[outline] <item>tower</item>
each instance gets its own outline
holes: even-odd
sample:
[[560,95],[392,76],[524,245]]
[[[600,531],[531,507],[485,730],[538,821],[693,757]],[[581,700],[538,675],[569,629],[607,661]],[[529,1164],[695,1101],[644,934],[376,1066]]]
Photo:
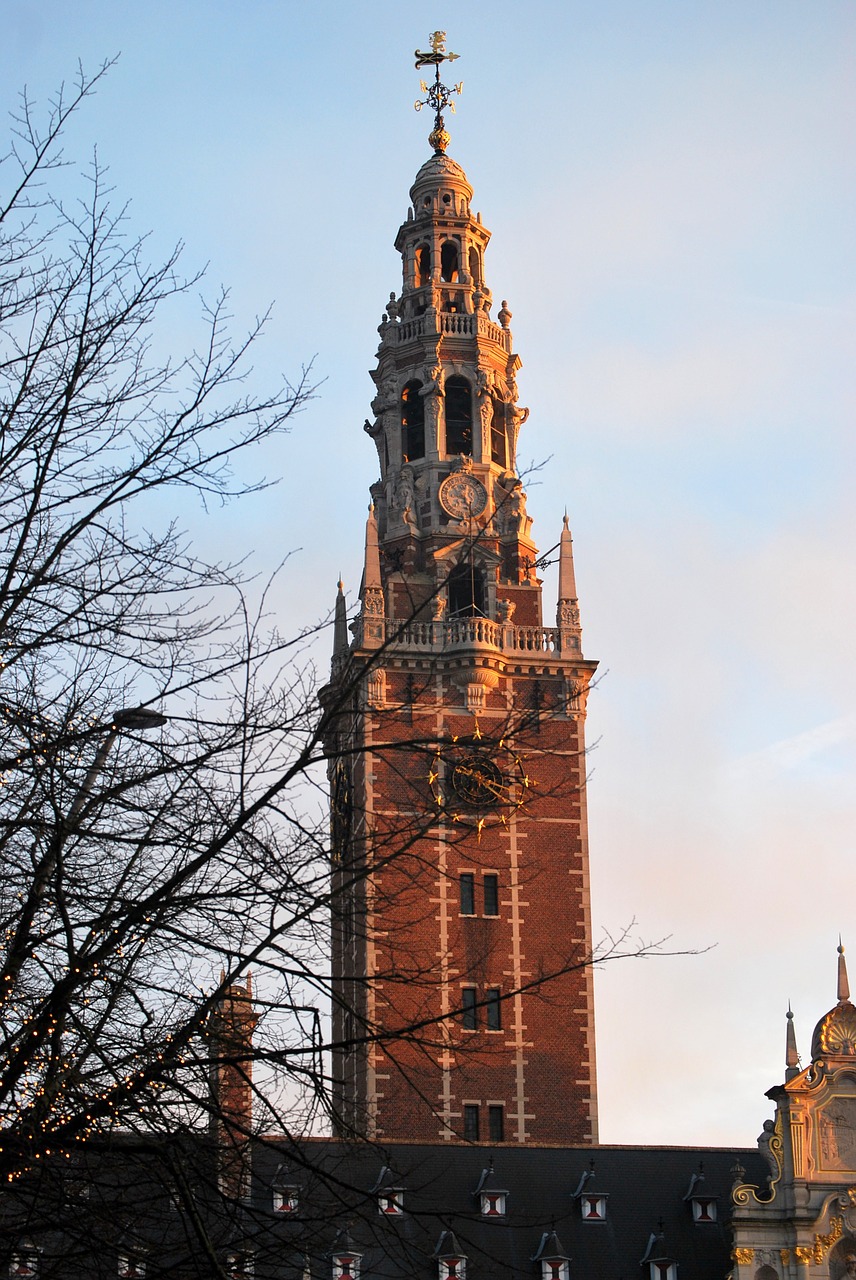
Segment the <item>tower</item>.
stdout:
[[425,103],[434,108],[433,153],[417,172],[405,221],[394,239],[402,270],[401,292],[391,294],[380,326],[372,417],[364,426],[377,450],[380,478],[371,488],[359,609],[349,638],[342,584],[337,601],[332,678],[323,692],[330,787],[333,871],[334,1075],[340,1126],[383,1140],[583,1143],[597,1140],[584,745],[585,696],[596,664],[583,658],[568,517],[558,541],[559,585],[556,626],[544,627],[537,553],[516,460],[518,433],[529,415],[519,404],[509,310],[504,300],[494,321],[484,265],[490,234],[472,207],[472,188],[461,166],[449,156],[442,114],[452,92],[440,82],[440,64],[451,59],[440,31],[416,65],[436,68]]

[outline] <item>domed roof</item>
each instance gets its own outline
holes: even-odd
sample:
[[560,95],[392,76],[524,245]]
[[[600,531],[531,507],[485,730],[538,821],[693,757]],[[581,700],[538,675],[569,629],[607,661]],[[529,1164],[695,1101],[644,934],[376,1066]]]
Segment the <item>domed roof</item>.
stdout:
[[811,1054],[812,1060],[834,1056],[856,1056],[856,1009],[849,1000],[842,1000],[817,1023],[813,1034]]
[[843,946],[839,940],[838,953],[838,981],[837,988],[838,1004],[816,1024],[812,1040],[812,1061],[829,1056],[856,1056],[856,1010],[849,998],[850,992]]
[[417,174],[410,192],[411,199],[416,206],[420,197],[437,192],[440,188],[453,189],[463,192],[468,200],[472,199],[473,190],[462,167],[448,155],[435,153],[422,166]]

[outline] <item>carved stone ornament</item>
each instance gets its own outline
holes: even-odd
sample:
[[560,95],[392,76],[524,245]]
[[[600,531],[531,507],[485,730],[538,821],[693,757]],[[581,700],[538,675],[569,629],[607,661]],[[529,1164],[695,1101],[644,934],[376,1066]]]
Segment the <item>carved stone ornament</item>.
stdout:
[[559,626],[579,627],[580,623],[580,611],[576,601],[568,600],[559,601]]
[[739,1265],[750,1265],[754,1259],[754,1248],[735,1248],[733,1251],[733,1259]]
[[812,1058],[828,1055],[835,1056],[856,1056],[856,1009],[849,1001],[840,1003],[823,1018],[815,1030],[812,1047]]
[[363,616],[382,617],[385,613],[383,592],[378,588],[366,588],[363,604]]
[[438,496],[441,504],[448,515],[461,519],[478,517],[485,510],[488,496],[485,488],[477,478],[463,471],[452,473],[440,485]]

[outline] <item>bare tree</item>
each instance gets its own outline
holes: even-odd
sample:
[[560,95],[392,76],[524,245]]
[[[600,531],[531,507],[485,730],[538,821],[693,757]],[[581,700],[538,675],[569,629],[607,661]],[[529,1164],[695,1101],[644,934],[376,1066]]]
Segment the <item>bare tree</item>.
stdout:
[[[0,1183],[23,1190],[4,1234],[19,1241],[33,1182],[65,1159],[74,1175],[58,1198],[74,1220],[74,1186],[92,1177],[91,1152],[103,1169],[134,1157],[182,1212],[203,1274],[219,1274],[230,1221],[199,1209],[200,1136],[210,1127],[219,1149],[219,1174],[204,1192],[239,1202],[247,1188],[246,1147],[252,1133],[246,1096],[255,1097],[255,1125],[269,1132],[306,1133],[319,1120],[341,1122],[329,1065],[379,1039],[392,1057],[397,1042],[435,1052],[462,1010],[432,1006],[433,957],[407,953],[406,938],[391,949],[387,979],[414,994],[405,1019],[378,1021],[330,964],[330,928],[359,945],[360,919],[342,915],[369,893],[418,894],[422,837],[437,820],[431,806],[403,803],[371,830],[335,796],[336,778],[359,768],[358,749],[343,728],[359,706],[372,666],[341,657],[321,707],[303,633],[284,637],[267,621],[264,592],[252,607],[240,566],[201,559],[176,520],[152,529],[153,497],[221,503],[257,491],[233,471],[238,456],[281,431],[313,393],[308,373],[259,396],[246,387],[248,353],[264,326],[263,318],[236,344],[229,335],[225,294],[204,310],[202,338],[189,354],[162,363],[153,356],[158,314],[198,282],[179,273],[179,252],[152,266],[143,240],[129,234],[125,208],[114,210],[97,161],[83,176],[83,198],[70,206],[51,195],[50,178],[62,161],[62,126],[100,82],[106,67],[55,97],[42,127],[25,96],[0,174],[6,183],[0,206],[0,625],[2,652],[0,771]],[[373,743],[403,791],[423,795],[439,746],[417,718],[413,732]],[[577,945],[525,980],[548,999],[551,981],[595,958]],[[493,727],[496,738],[518,742],[539,731],[540,707]],[[332,853],[326,801],[327,771],[334,783]],[[312,1161],[283,1137],[281,1145],[305,1166]],[[332,1037],[325,1020],[331,999],[337,1007]],[[620,938],[611,954],[640,949]]]

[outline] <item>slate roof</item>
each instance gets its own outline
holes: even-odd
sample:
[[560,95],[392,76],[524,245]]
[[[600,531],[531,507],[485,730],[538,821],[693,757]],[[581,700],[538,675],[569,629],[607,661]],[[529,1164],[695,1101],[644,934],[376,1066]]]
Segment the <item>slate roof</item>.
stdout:
[[[332,1280],[332,1252],[347,1235],[350,1247],[362,1255],[358,1280],[438,1280],[437,1250],[444,1232],[451,1232],[467,1261],[467,1280],[536,1280],[540,1272],[534,1258],[546,1233],[555,1232],[570,1260],[570,1280],[649,1280],[640,1263],[651,1235],[662,1229],[666,1254],[678,1263],[678,1280],[724,1280],[730,1269],[729,1194],[737,1158],[751,1180],[764,1185],[768,1166],[756,1150],[603,1146],[579,1148],[395,1144],[388,1147],[354,1147],[330,1139],[262,1139],[255,1145],[252,1196],[239,1204],[224,1203],[217,1195],[213,1146],[205,1140],[170,1146],[167,1161],[157,1143],[124,1142],[120,1136],[88,1150],[84,1164],[43,1170],[30,1185],[17,1184],[0,1192],[0,1275],[19,1242],[28,1237],[38,1246],[40,1276],[94,1280],[117,1276],[120,1246],[130,1245],[145,1262],[147,1279],[231,1276],[243,1280]],[[593,1158],[596,1176],[588,1188],[609,1196],[605,1222],[585,1222],[573,1194]],[[495,1183],[508,1191],[506,1216],[490,1219],[481,1216],[476,1189],[492,1157]],[[695,1224],[686,1190],[701,1161],[704,1166],[703,1192],[718,1198],[718,1221]],[[379,1212],[377,1186],[385,1166],[394,1172],[396,1186],[404,1188],[404,1213],[397,1216]],[[297,1212],[274,1212],[272,1188],[275,1181],[298,1187]]]

